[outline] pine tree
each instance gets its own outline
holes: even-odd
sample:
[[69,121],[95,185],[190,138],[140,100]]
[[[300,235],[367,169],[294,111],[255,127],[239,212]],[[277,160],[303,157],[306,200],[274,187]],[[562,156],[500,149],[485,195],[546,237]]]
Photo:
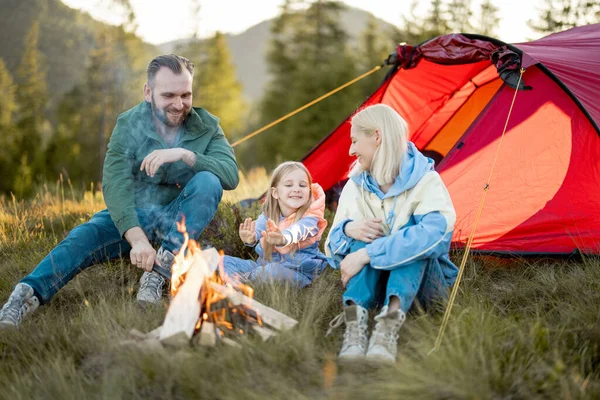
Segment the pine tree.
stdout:
[[494,5],[492,0],[485,0],[480,7],[480,14],[477,29],[478,33],[489,36],[494,37],[500,21],[498,14],[499,8]]
[[15,94],[15,83],[3,60],[0,58],[0,93],[2,93],[2,106],[0,109],[0,126],[8,126],[13,124],[14,120],[14,114],[17,108]]
[[[339,13],[343,6],[339,2],[320,0],[312,3],[302,14],[302,22],[296,25],[291,40],[285,44],[292,45],[295,65],[295,72],[291,81],[287,81],[287,93],[293,104],[294,109],[307,103],[350,80],[357,75],[355,60],[348,48],[348,35],[343,31],[339,18]],[[276,150],[280,159],[299,159],[340,123],[361,103],[360,89],[358,85],[353,85],[292,117],[286,131],[278,130],[282,138],[282,146]],[[277,159],[270,155],[271,164]]]
[[16,86],[11,75],[5,65],[4,61],[0,58],[0,91],[3,95],[2,104],[0,111],[0,192],[8,192],[14,180],[15,165],[17,153],[15,146],[15,141],[18,136],[14,123],[14,115],[16,108],[16,101],[15,94]]
[[64,96],[58,108],[58,124],[55,135],[47,152],[48,157],[47,166],[49,176],[54,177],[61,173],[69,177],[72,181],[87,182],[100,180],[107,144],[115,122],[119,114],[141,101],[141,89],[145,80],[144,72],[149,58],[144,47],[140,45],[140,40],[133,34],[125,31],[123,27],[113,27],[105,26],[97,31],[95,37],[95,45],[89,54],[83,82],[75,87]]
[[[294,9],[302,2],[295,0],[285,0],[281,7],[281,14],[271,23],[271,38],[267,55],[267,64],[271,79],[267,85],[259,107],[260,114],[258,126],[264,126],[278,119],[294,109],[295,103],[290,94],[293,86],[297,86],[296,77],[298,73],[296,46],[293,39],[294,33],[303,22],[303,15]],[[286,133],[292,129],[292,121],[289,119],[269,129],[250,142],[246,142],[239,151],[245,165],[249,166],[258,164],[271,167],[283,160],[281,153]]]
[[405,43],[411,45],[416,45],[430,38],[429,33],[425,32],[425,20],[417,14],[416,10],[420,1],[416,0],[412,0],[410,4],[410,8],[408,13],[402,16],[402,29],[392,33],[395,38],[397,43]]
[[457,33],[469,33],[473,31],[473,27],[470,22],[472,17],[471,2],[470,0],[451,0],[448,5],[448,24],[451,31]]
[[[28,129],[30,135],[40,135],[47,108],[48,96],[46,77],[46,73],[43,67],[43,56],[38,48],[39,32],[39,21],[35,21],[25,39],[25,48],[18,71],[18,79],[19,87],[18,91],[19,117],[22,127]],[[38,144],[37,137],[33,143]]]
[[584,0],[545,0],[537,21],[529,20],[528,25],[537,32],[544,33],[556,32],[579,26],[600,22],[600,3],[596,1]]
[[196,71],[193,86],[194,103],[204,108],[219,118],[221,127],[229,138],[234,138],[240,133],[246,113],[247,107],[242,94],[242,86],[237,78],[231,55],[225,35],[218,31],[214,36],[204,43],[201,48],[202,52],[200,55],[196,54],[196,59],[201,59],[196,64]]
[[86,152],[91,158],[89,163],[95,167],[96,171],[95,177],[100,178],[103,166],[105,151],[113,127],[114,115],[124,108],[119,86],[124,83],[121,71],[118,70],[117,57],[115,53],[115,33],[108,28],[104,28],[97,33],[96,40],[96,46],[90,53],[89,65],[86,71],[87,84],[90,96],[88,106],[91,110],[90,121],[93,121],[87,145],[89,150],[96,148],[96,152]]
[[[357,64],[360,72],[366,72],[376,66],[381,64],[388,56],[390,52],[394,50],[394,43],[386,36],[380,30],[374,17],[370,15],[366,28],[360,38],[360,47],[357,53],[359,58]],[[361,81],[360,85],[363,96],[368,96],[374,92],[381,82],[384,76],[385,68],[377,72],[372,74]]]
[[431,0],[430,6],[430,10],[424,20],[422,33],[426,36],[426,40],[451,32],[450,26],[446,16],[446,12],[444,9],[442,0]]
[[409,45],[417,45],[433,38],[450,32],[450,29],[446,11],[442,0],[431,0],[428,13],[424,16],[419,15],[417,12],[420,2],[417,0],[412,0],[410,4],[409,12],[402,16],[401,27],[390,34],[397,43],[405,43]]
[[[261,120],[266,124],[307,103],[357,76],[356,61],[348,48],[348,36],[341,27],[338,14],[343,6],[338,2],[322,0],[310,3],[306,9],[298,10],[307,3],[298,1],[287,1],[284,5],[282,13],[273,26],[273,39],[268,57],[268,65],[273,78],[269,84],[262,103]],[[285,159],[299,159],[342,121],[351,112],[360,104],[362,99],[360,86],[353,85],[305,110],[265,132],[254,145],[259,149],[254,156],[260,164],[271,167]]]
[[44,170],[44,152],[51,135],[49,123],[46,119],[48,100],[48,94],[45,69],[43,67],[43,56],[38,48],[39,32],[39,21],[35,21],[25,39],[25,48],[18,72],[18,89],[17,93],[18,107],[18,125],[19,134],[15,144],[17,150],[22,156],[19,166],[20,170],[14,183],[19,185],[20,190],[17,194],[26,195],[30,193],[31,185],[25,185],[25,181],[18,182],[20,176],[29,176],[28,183]]

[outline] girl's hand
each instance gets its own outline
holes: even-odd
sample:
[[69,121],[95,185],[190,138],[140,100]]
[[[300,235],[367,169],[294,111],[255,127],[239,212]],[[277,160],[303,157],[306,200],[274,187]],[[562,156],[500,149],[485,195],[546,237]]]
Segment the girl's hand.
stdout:
[[273,220],[268,219],[266,226],[266,230],[261,233],[262,237],[270,244],[276,246],[283,246],[287,244],[285,238]]
[[256,241],[256,234],[255,230],[256,226],[256,221],[253,221],[252,218],[246,218],[243,223],[240,224],[239,231],[239,235],[242,241],[247,244],[254,244]]
[[348,236],[354,239],[367,243],[371,243],[376,239],[384,236],[383,228],[381,224],[382,220],[374,218],[366,218],[366,219],[348,222],[344,228],[344,233]]
[[345,288],[350,279],[360,272],[364,267],[364,266],[370,262],[370,258],[365,248],[364,248],[349,254],[344,258],[340,264],[341,274],[341,280]]
[[267,221],[266,226],[266,231],[269,232],[279,232],[279,229],[273,220],[269,218]]

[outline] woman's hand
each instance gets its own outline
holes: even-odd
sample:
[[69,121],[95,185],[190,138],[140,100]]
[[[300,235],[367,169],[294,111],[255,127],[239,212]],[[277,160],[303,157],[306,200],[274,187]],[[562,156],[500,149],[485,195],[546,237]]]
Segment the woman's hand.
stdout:
[[350,279],[360,272],[364,267],[364,266],[370,262],[370,258],[365,248],[364,248],[349,254],[344,258],[340,264],[341,274],[341,280],[345,288]]
[[256,226],[256,221],[253,221],[252,218],[246,218],[243,223],[240,224],[239,231],[239,235],[242,241],[246,244],[254,244],[256,241],[256,234],[255,230]]
[[366,218],[366,219],[348,222],[344,228],[344,233],[348,236],[354,239],[367,243],[371,243],[376,239],[384,235],[383,228],[381,224],[382,220],[374,218]]
[[266,230],[261,233],[262,236],[266,241],[268,243],[275,246],[285,246],[286,242],[285,238],[275,223],[269,218],[266,225]]

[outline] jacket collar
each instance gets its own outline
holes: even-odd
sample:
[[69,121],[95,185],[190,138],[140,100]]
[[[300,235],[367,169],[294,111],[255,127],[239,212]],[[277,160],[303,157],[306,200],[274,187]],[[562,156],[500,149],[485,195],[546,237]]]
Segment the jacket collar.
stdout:
[[[181,136],[181,140],[188,140],[196,138],[204,134],[209,130],[209,126],[201,117],[199,113],[201,109],[193,106],[182,125],[183,131]],[[140,104],[142,126],[144,127],[143,132],[148,136],[163,143],[162,138],[157,134],[153,119],[151,103],[145,101]]]

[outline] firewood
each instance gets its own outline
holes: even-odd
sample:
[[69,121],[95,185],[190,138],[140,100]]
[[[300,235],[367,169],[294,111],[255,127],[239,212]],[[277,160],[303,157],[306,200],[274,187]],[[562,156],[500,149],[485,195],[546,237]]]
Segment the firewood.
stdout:
[[221,343],[223,343],[225,345],[236,348],[242,348],[242,346],[234,340],[224,337],[222,338],[221,339]]
[[260,326],[256,324],[253,324],[251,329],[262,338],[263,341],[266,341],[275,335],[276,335],[276,332],[268,328]]
[[209,269],[209,272],[213,273],[217,270],[220,258],[220,256],[218,252],[215,248],[209,248],[202,251],[202,255],[206,262]]
[[185,332],[182,331],[159,341],[165,346],[175,348],[182,348],[190,346],[190,339]]
[[140,341],[136,343],[137,347],[144,352],[149,353],[160,353],[165,352],[165,350],[163,346],[159,340],[157,339],[145,339],[147,340]]
[[215,346],[217,338],[216,336],[214,324],[210,322],[204,321],[202,325],[200,330],[194,339],[195,343],[202,346],[213,347]]
[[268,307],[253,299],[244,295],[230,287],[224,286],[214,282],[210,282],[210,288],[216,291],[225,297],[233,303],[242,304],[257,312],[262,322],[273,328],[280,330],[288,330],[297,325],[297,321],[280,312]]
[[180,332],[184,332],[190,340],[191,339],[200,314],[201,308],[199,299],[202,286],[207,273],[209,273],[205,258],[196,254],[192,258],[192,263],[186,275],[185,280],[179,288],[178,292],[172,300],[165,318],[160,335],[161,340]]
[[130,339],[139,340],[143,340],[148,338],[149,337],[148,334],[143,333],[134,328],[129,331],[129,337]]
[[158,339],[160,338],[160,333],[162,329],[162,325],[147,333],[146,336],[147,338]]

